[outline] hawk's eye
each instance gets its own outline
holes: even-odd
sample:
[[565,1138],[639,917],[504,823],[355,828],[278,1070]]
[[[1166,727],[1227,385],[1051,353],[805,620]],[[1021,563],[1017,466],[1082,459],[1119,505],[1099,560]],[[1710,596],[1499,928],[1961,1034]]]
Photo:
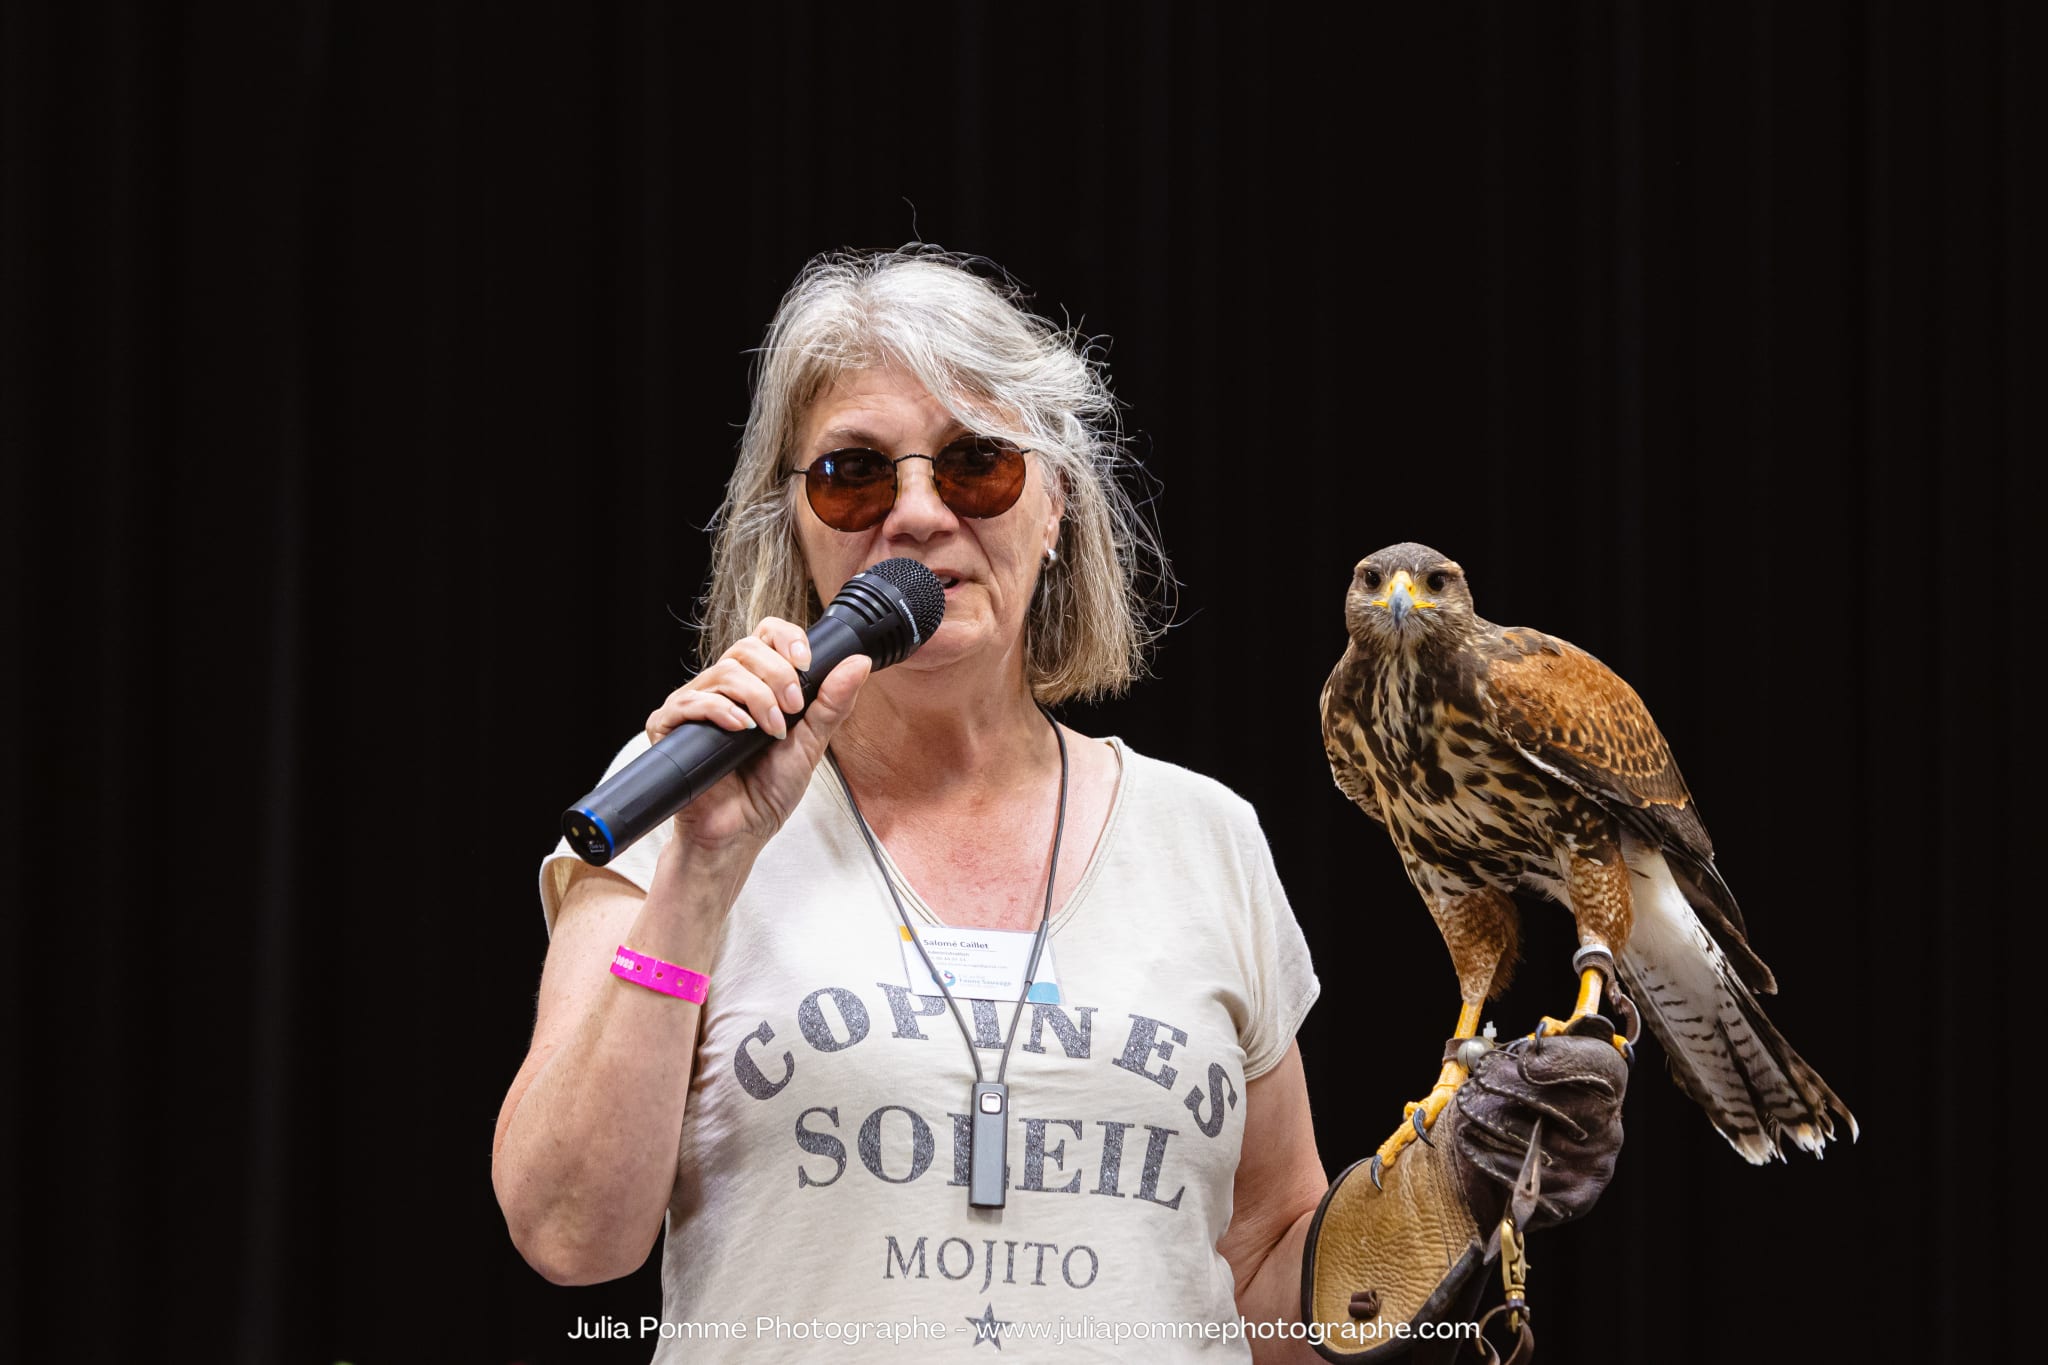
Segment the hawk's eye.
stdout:
[[1429,590],[1433,592],[1441,592],[1447,584],[1449,576],[1445,571],[1438,571],[1428,574],[1426,580]]
[[1375,590],[1380,587],[1384,577],[1379,571],[1372,569],[1365,569],[1362,574],[1362,580],[1367,590]]

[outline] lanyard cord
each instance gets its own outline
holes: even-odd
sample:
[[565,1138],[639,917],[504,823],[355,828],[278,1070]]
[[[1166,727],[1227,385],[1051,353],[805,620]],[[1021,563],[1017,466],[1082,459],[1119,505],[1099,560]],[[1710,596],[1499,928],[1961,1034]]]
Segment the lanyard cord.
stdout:
[[[1004,1044],[996,1082],[1003,1083],[1022,1010],[1033,984],[1047,937],[1068,798],[1069,760],[1063,733],[1051,714],[1040,705],[1040,711],[1051,725],[1059,748],[1061,767],[1059,800],[1040,924],[1036,932],[1026,975]],[[863,815],[835,755],[828,746],[827,756],[846,796],[858,826],[897,909],[901,921],[935,983],[946,1000],[969,1052],[977,1084],[985,1082],[982,1066],[970,1032],[959,1007],[912,925],[895,883],[882,857],[879,844]]]

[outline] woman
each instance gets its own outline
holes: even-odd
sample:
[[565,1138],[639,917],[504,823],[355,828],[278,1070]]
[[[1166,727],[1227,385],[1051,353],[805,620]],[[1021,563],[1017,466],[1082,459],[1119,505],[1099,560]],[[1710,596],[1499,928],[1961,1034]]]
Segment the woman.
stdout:
[[[1149,637],[1134,577],[1148,547],[1141,522],[1115,480],[1115,409],[1101,377],[1072,341],[950,256],[910,252],[819,259],[798,278],[771,328],[717,537],[705,629],[716,659],[662,704],[613,769],[683,722],[763,728],[779,742],[601,871],[558,849],[541,873],[551,937],[533,1042],[500,1117],[493,1174],[515,1243],[554,1282],[592,1283],[635,1270],[666,1221],[660,1358],[728,1358],[820,1340],[890,1359],[908,1335],[951,1351],[1035,1334],[1083,1357],[1120,1358],[1135,1324],[1298,1319],[1304,1237],[1326,1185],[1293,1034],[1319,987],[1252,809],[1213,781],[1057,726],[1042,706],[1120,689],[1140,671]],[[925,563],[946,587],[943,626],[906,661],[874,676],[858,656],[835,668],[799,721],[806,624],[855,572],[899,555]],[[974,1136],[975,1080],[1007,1084],[995,1138]],[[701,1004],[640,986],[656,971],[709,986]],[[1236,1332],[1175,1342],[1164,1354],[1248,1351]],[[996,1208],[970,1180],[977,1140],[1001,1190]],[[1019,1001],[1034,930],[1048,929],[1028,1000]]]

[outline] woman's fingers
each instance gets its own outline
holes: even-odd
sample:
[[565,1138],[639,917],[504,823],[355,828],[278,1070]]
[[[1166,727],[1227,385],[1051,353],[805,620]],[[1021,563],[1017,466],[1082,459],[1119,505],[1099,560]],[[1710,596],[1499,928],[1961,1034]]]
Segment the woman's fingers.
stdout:
[[758,723],[745,707],[717,691],[685,687],[677,691],[649,716],[645,728],[651,742],[657,742],[680,725],[695,721],[706,721],[728,730],[743,730],[755,727]]
[[[792,715],[802,711],[805,704],[796,666],[785,651],[795,646],[786,642],[781,650],[757,634],[736,643],[721,662],[745,668],[768,687],[774,704],[782,711]],[[808,662],[807,641],[803,652]]]
[[766,617],[756,629],[753,635],[768,644],[775,653],[789,660],[795,668],[807,670],[810,666],[811,656],[806,632],[801,627],[780,618]]
[[788,721],[776,695],[776,685],[752,672],[740,659],[726,658],[701,674],[693,685],[719,692],[747,710],[762,729],[774,738],[786,738]]
[[[808,640],[800,628],[778,618],[765,618],[754,634],[735,643],[722,658],[675,692],[650,716],[646,728],[650,738],[657,741],[677,725],[692,720],[712,718],[718,712],[700,710],[694,702],[684,711],[686,699],[707,694],[723,696],[767,733],[778,739],[788,736],[789,716],[805,709],[798,669],[810,663]],[[748,721],[737,725],[725,724],[725,728],[746,728]]]

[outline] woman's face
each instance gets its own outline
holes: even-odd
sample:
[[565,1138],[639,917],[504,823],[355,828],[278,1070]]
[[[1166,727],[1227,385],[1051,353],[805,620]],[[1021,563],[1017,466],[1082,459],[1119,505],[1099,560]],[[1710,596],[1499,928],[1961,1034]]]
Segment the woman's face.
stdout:
[[[937,496],[930,460],[908,460],[896,466],[897,496],[889,515],[877,525],[861,532],[842,532],[824,524],[811,509],[799,479],[794,479],[799,539],[819,600],[828,604],[851,576],[881,560],[903,556],[923,563],[946,584],[946,612],[940,631],[899,667],[931,670],[968,658],[997,661],[1014,652],[1021,664],[1024,623],[1046,547],[1056,545],[1060,507],[1047,489],[1041,457],[1029,453],[1026,483],[1014,507],[992,518],[957,517]],[[894,367],[850,371],[818,396],[801,422],[792,468],[801,468],[833,450],[866,446],[894,459],[910,454],[932,454],[970,434],[915,378]]]

